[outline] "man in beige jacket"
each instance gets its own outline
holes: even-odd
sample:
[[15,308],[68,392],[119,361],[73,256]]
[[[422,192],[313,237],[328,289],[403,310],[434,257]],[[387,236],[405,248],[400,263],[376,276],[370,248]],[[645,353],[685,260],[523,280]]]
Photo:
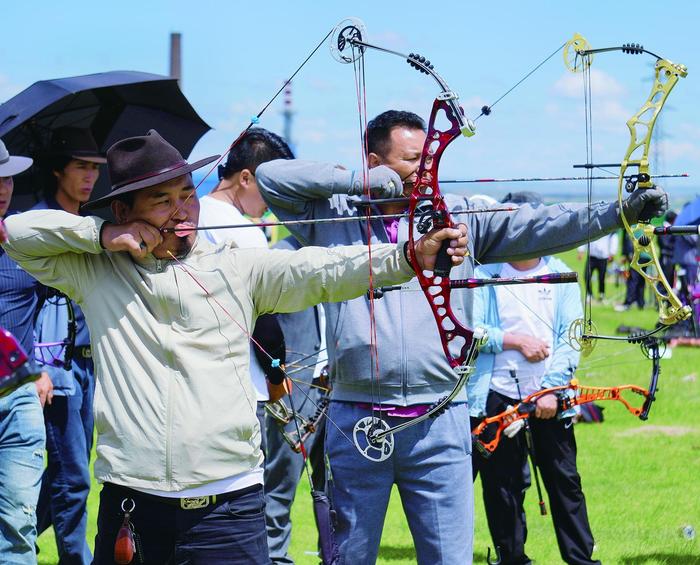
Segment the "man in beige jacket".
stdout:
[[[144,563],[269,563],[263,508],[260,432],[255,413],[256,403],[249,376],[249,333],[260,313],[298,311],[320,302],[349,300],[366,292],[369,265],[366,247],[305,248],[299,251],[239,249],[228,243],[215,247],[196,236],[199,207],[190,172],[215,160],[215,156],[190,164],[153,129],[146,135],[117,142],[107,153],[112,189],[109,195],[87,205],[92,209],[109,203],[118,222],[112,224],[95,217],[80,217],[56,210],[34,211],[9,218],[0,231],[7,253],[38,280],[65,293],[82,307],[89,327],[96,373],[95,417],[98,434],[95,474],[102,484],[94,563],[112,563],[118,531],[122,549],[130,547],[129,529],[119,530],[130,521],[135,535],[136,551]],[[443,239],[452,239],[449,252],[455,265],[462,263],[467,247],[464,227],[428,233],[411,249],[385,244],[372,247],[373,273],[377,285],[400,284],[414,275],[405,253],[414,254],[422,268],[431,269]],[[395,179],[390,173],[373,176],[374,189],[382,191]]]

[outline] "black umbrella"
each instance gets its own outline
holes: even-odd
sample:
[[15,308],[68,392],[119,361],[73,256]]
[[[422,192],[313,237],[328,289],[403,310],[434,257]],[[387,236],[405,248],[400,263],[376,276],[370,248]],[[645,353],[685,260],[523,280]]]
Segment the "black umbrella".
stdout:
[[[187,158],[196,143],[210,128],[198,115],[180,89],[176,79],[154,74],[132,71],[115,71],[103,73],[41,81],[37,82],[0,106],[0,135],[11,154],[39,157],[46,151],[53,130],[65,126],[89,128],[103,152],[116,141],[126,137],[145,134],[149,129],[155,129]],[[15,194],[21,197],[13,201],[13,208],[24,208],[32,202],[26,196],[36,195],[40,189],[31,174],[15,178]],[[104,170],[92,196],[96,198],[107,193],[110,185]]]

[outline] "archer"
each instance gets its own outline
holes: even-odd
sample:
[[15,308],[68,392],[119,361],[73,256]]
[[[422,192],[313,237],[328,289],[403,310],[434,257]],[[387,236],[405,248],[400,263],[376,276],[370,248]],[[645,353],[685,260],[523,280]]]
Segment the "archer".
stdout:
[[[439,336],[434,330],[433,311],[429,304],[401,290],[372,303],[365,297],[326,307],[327,327],[332,329],[329,350],[330,371],[334,378],[330,416],[342,429],[329,428],[326,445],[333,480],[330,487],[338,518],[337,538],[341,548],[341,558],[350,564],[375,562],[391,488],[396,483],[407,512],[419,563],[469,563],[472,558],[472,485],[468,409],[464,392],[455,387],[454,359],[447,360],[444,351],[450,349],[442,324]],[[430,152],[435,133],[433,113],[429,127],[414,113],[390,110],[368,122],[365,135],[367,172],[346,170],[333,164],[279,159],[259,166],[256,176],[262,194],[277,217],[283,220],[337,218],[364,215],[368,196],[381,199],[411,196],[425,186],[427,174],[437,180],[439,155]],[[454,273],[464,280],[473,276],[474,262],[488,263],[560,252],[621,227],[618,202],[587,205],[524,206],[513,212],[478,213],[467,217],[469,257]],[[293,225],[290,229],[302,244],[335,247],[350,244],[373,244],[407,241],[411,228],[418,238],[417,226],[410,226],[404,217],[396,220]],[[666,194],[660,188],[636,191],[623,204],[629,220],[634,221],[648,202],[656,215],[666,208]],[[452,294],[452,311],[468,318],[472,308],[472,293],[461,292]],[[373,213],[402,213],[411,204],[405,200],[369,204]],[[450,211],[474,208],[465,197],[437,192],[435,200],[443,199]],[[454,391],[456,400],[444,416],[430,420],[426,414],[437,415],[431,406]],[[354,437],[357,451],[343,439],[343,435]],[[367,349],[376,350],[376,362],[368,357]],[[392,435],[390,431],[400,425],[406,430]],[[377,427],[385,439],[375,442]],[[430,205],[426,212],[416,214],[431,218]],[[373,322],[376,342],[370,336]]]

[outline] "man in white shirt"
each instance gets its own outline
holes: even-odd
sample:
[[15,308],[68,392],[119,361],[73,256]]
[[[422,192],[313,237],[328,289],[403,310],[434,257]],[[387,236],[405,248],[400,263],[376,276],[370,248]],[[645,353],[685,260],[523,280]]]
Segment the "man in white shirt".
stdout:
[[[277,135],[262,128],[250,128],[235,145],[229,153],[225,164],[218,167],[219,182],[210,194],[200,198],[200,227],[228,225],[239,225],[244,227],[229,229],[213,229],[200,232],[204,237],[215,244],[233,241],[239,248],[268,248],[268,240],[263,230],[255,225],[251,219],[259,218],[267,211],[267,206],[260,195],[255,178],[255,170],[261,163],[276,159],[293,159],[294,155],[284,140]],[[277,399],[285,394],[283,383],[273,383],[266,379],[266,369],[269,362],[251,340],[251,378],[257,395],[258,407],[257,412],[262,431],[264,428],[264,406],[266,402]],[[262,316],[258,323],[261,327],[266,323],[277,323]],[[260,435],[263,439],[263,451],[265,451],[265,431]],[[257,339],[254,331],[252,339]]]
[[[478,455],[473,458],[474,469],[481,475],[486,513],[490,532],[498,554],[498,562],[504,565],[524,565],[532,562],[525,552],[527,529],[524,507],[525,490],[530,486],[529,474],[524,471],[528,449],[538,468],[548,495],[553,522],[562,560],[574,565],[592,565],[601,562],[592,558],[594,543],[576,462],[577,452],[572,422],[573,411],[560,412],[558,396],[546,393],[537,399],[535,413],[529,418],[529,429],[501,439],[494,453],[487,460]],[[578,352],[573,350],[567,340],[570,323],[582,315],[580,289],[576,283],[559,285],[532,284],[513,287],[500,286],[480,289],[475,300],[474,321],[488,330],[491,340],[481,352],[473,380],[488,383],[488,395],[468,394],[473,417],[493,416],[516,404],[523,398],[539,390],[569,384],[578,361]],[[487,265],[476,270],[480,277],[532,277],[570,270],[564,263],[552,256],[503,264]]]
[[601,301],[605,299],[605,280],[607,272],[607,266],[613,259],[619,250],[619,238],[617,233],[613,232],[598,239],[592,242],[587,246],[580,246],[578,249],[578,257],[580,261],[583,257],[584,253],[587,251],[585,270],[586,292],[588,298],[593,296],[591,279],[594,271],[597,271],[598,279],[598,294]]
[[[267,206],[260,194],[255,177],[255,171],[260,164],[275,159],[293,159],[294,155],[284,140],[277,135],[262,128],[250,128],[229,153],[225,164],[218,167],[219,182],[210,194],[200,199],[200,227],[206,227],[220,225],[242,225],[254,223],[248,218],[260,218],[267,211]],[[215,244],[233,240],[239,247],[268,247],[268,242],[263,230],[250,227],[237,229],[209,230],[202,232],[207,239]]]

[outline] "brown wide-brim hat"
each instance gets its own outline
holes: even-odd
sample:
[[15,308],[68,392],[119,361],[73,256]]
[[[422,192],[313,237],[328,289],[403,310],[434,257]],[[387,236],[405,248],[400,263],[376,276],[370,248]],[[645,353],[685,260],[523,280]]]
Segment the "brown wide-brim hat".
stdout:
[[110,194],[82,205],[82,209],[89,210],[106,206],[118,196],[162,183],[186,174],[205,166],[220,157],[219,155],[208,157],[191,164],[187,162],[176,148],[171,145],[154,130],[150,130],[146,135],[128,138],[118,141],[107,150],[108,171],[112,184]]

